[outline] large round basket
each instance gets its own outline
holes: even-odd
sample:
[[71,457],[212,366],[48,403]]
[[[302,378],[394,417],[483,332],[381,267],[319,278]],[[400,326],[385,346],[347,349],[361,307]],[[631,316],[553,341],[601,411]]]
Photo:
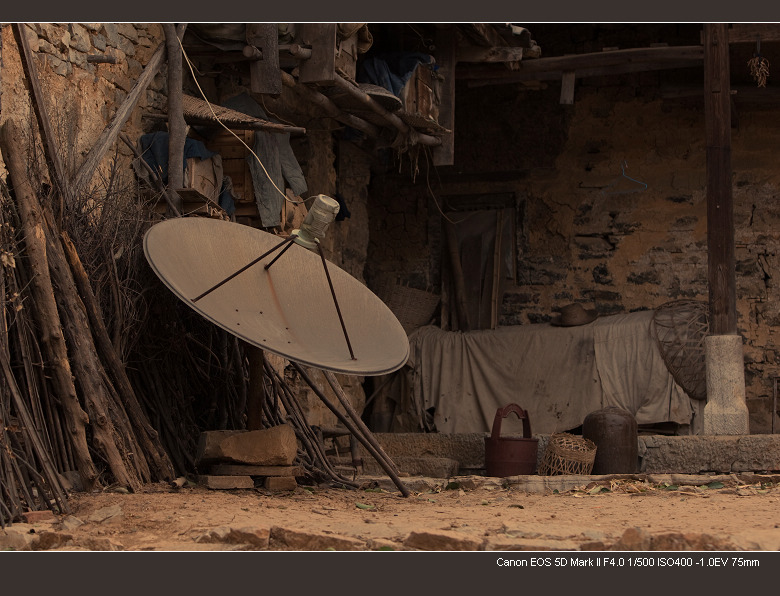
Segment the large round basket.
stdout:
[[539,475],[574,475],[578,474],[587,475],[592,471],[597,448],[593,441],[567,433],[555,433],[550,436],[539,471]]
[[657,343],[661,356],[674,379],[691,399],[706,400],[705,339],[709,334],[709,307],[707,302],[683,299],[669,302],[660,306],[655,310],[651,326],[651,332]]

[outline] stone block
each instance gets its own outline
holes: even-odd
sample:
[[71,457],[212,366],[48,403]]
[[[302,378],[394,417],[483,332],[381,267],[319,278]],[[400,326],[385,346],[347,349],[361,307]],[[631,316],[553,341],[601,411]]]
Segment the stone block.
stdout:
[[402,544],[391,540],[380,538],[376,538],[372,539],[369,539],[367,543],[367,549],[374,551],[395,551],[406,550]]
[[546,538],[528,539],[512,539],[502,538],[498,540],[490,540],[485,546],[484,550],[495,551],[567,551],[579,550],[579,544],[573,540],[563,539],[558,540]]
[[73,535],[57,532],[39,532],[32,544],[32,550],[40,551],[56,549],[66,545],[73,540]]
[[294,476],[272,476],[270,477],[266,477],[264,481],[264,488],[273,491],[287,491],[294,490],[298,486]]
[[744,365],[741,335],[712,335],[705,338],[705,345],[707,380],[707,403],[704,408],[703,421],[703,435],[749,435],[749,415],[745,400],[745,388]]
[[69,26],[71,35],[70,42],[71,47],[80,52],[84,53],[89,52],[92,48],[89,31],[84,27],[76,23],[71,23]]
[[537,475],[521,475],[504,478],[504,482],[511,488],[531,494],[550,494],[555,492],[562,493],[584,485],[601,477],[599,476],[571,475],[541,476]]
[[124,37],[133,42],[138,41],[138,32],[136,28],[133,24],[129,23],[117,23],[117,30],[118,34]]
[[639,442],[641,463],[641,472],[651,474],[697,474],[705,472],[718,472],[722,473],[759,471],[780,469],[780,435],[710,436],[664,436],[657,435],[640,437]]
[[134,56],[136,52],[134,44],[123,36],[119,36],[119,43],[118,48],[127,56]]
[[736,549],[751,551],[780,551],[780,529],[773,528],[763,529],[757,529],[753,528],[748,531],[735,534],[730,537]]
[[102,28],[102,32],[106,39],[108,45],[115,48],[119,47],[120,41],[117,24],[111,23],[104,23]]
[[[667,532],[651,536],[651,545],[645,550],[660,551],[715,551],[734,550],[734,546],[726,539],[703,533],[696,533]],[[619,543],[615,546],[614,550],[620,550]]]
[[32,544],[37,537],[31,525],[23,524],[12,524],[0,530],[0,550],[27,551],[32,550]]
[[292,464],[297,454],[298,443],[293,428],[286,424],[266,429],[251,431],[208,431],[201,433],[198,449],[197,464],[224,463],[230,462],[266,466],[287,466]]
[[72,515],[69,515],[62,520],[60,526],[63,529],[69,530],[73,530],[83,525],[84,523],[82,520]]
[[202,543],[216,543],[240,545],[248,545],[256,549],[267,549],[269,545],[270,533],[270,529],[261,527],[218,527],[211,529],[195,538],[195,542]]
[[33,511],[25,512],[22,514],[26,522],[31,524],[36,523],[43,521],[52,521],[55,519],[52,511],[48,510],[41,511]]
[[207,475],[198,477],[198,483],[210,489],[219,490],[244,489],[250,489],[254,488],[254,480],[249,476],[222,476]]
[[104,507],[97,510],[87,517],[87,521],[94,523],[102,523],[121,519],[124,515],[121,506],[117,505]]
[[96,50],[101,51],[105,51],[107,46],[107,42],[106,38],[102,35],[98,34],[94,34],[92,37],[92,42]]
[[65,55],[55,47],[55,46],[44,39],[39,39],[38,44],[38,52],[43,54],[47,54],[61,59],[65,57]]
[[273,526],[270,531],[270,548],[309,551],[335,550],[340,551],[355,551],[364,550],[366,546],[365,542],[355,538],[302,530],[296,530],[278,526]]
[[650,546],[652,541],[652,536],[647,530],[637,527],[632,527],[625,530],[622,536],[614,546],[612,550],[631,551],[645,551],[650,550]]
[[60,76],[67,76],[70,71],[71,73],[72,67],[69,63],[54,56],[49,56],[48,60],[54,73]]
[[278,477],[285,476],[294,477],[303,476],[303,469],[299,466],[260,466],[237,464],[217,464],[209,467],[209,473],[215,475],[243,475],[267,477],[272,476]]
[[112,552],[125,550],[123,545],[109,538],[103,537],[90,537],[80,544],[91,551],[95,551]]
[[451,531],[441,530],[439,531],[412,531],[405,539],[403,544],[407,547],[418,550],[433,551],[471,551],[482,550],[482,541]]

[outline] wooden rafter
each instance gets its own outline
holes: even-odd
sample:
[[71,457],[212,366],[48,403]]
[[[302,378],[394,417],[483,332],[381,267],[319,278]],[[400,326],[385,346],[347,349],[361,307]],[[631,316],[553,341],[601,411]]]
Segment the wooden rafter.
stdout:
[[780,24],[774,23],[765,23],[749,24],[733,24],[728,31],[728,39],[730,44],[737,43],[754,43],[759,40],[763,42],[776,42],[780,41]]
[[499,69],[460,67],[457,72],[458,78],[462,80],[495,79],[507,79],[507,81],[536,80],[558,80],[563,72],[574,71],[577,77],[624,73],[663,68],[677,68],[700,65],[703,61],[704,51],[702,46],[674,46],[672,47],[654,47],[607,51],[575,55],[544,58],[522,62],[518,70],[510,71]]

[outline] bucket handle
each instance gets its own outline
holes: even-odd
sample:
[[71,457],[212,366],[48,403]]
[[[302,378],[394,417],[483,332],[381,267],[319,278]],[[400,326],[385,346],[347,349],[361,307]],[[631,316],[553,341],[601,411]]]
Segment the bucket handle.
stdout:
[[515,413],[519,419],[523,421],[523,434],[524,438],[531,438],[531,434],[530,421],[526,411],[522,409],[519,405],[513,403],[497,410],[494,420],[492,431],[491,440],[497,440],[500,436],[502,420],[511,413]]

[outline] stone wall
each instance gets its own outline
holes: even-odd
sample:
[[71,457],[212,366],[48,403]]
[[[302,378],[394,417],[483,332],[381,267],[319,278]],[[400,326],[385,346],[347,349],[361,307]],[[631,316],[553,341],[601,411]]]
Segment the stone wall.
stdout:
[[[22,26],[33,54],[57,146],[67,172],[73,175],[90,149],[134,84],[164,36],[160,24],[105,23],[65,24],[40,23]],[[11,118],[28,123],[32,117],[29,95],[26,91],[21,61],[11,26],[5,24],[2,28],[2,68],[0,74],[0,122]],[[167,104],[165,92],[166,82],[164,66],[149,87],[123,130],[132,138],[137,138],[150,123],[142,121],[144,113],[164,111]],[[114,59],[115,63],[95,63],[88,61],[88,56],[106,56]],[[119,142],[119,155],[129,157],[130,150]]]

